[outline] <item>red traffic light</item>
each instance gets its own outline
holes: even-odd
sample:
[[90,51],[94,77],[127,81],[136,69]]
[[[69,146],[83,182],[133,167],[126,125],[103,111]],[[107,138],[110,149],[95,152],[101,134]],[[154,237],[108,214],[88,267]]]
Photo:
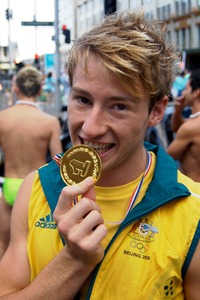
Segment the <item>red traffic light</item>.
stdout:
[[66,43],[70,44],[71,40],[70,35],[70,30],[66,28],[68,27],[66,25],[62,25],[62,32],[65,37],[65,43]]
[[37,54],[35,54],[35,59],[38,60],[39,59],[39,55]]

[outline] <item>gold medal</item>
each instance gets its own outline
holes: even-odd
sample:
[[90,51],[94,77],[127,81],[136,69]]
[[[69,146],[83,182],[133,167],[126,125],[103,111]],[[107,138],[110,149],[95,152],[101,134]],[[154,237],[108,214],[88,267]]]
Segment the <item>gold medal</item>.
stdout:
[[89,176],[92,176],[96,182],[98,180],[101,174],[101,166],[102,168],[101,160],[98,153],[92,148],[86,145],[76,145],[67,150],[64,154],[61,160],[60,166],[60,170],[61,176],[63,180],[67,185],[71,185],[76,184],[80,182]]

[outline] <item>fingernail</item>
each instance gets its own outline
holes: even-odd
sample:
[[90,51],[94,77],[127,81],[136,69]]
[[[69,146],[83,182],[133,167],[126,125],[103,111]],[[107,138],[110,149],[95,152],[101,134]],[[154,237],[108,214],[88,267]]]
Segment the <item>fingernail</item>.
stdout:
[[91,184],[95,182],[94,181],[93,177],[87,177],[85,180],[87,184]]

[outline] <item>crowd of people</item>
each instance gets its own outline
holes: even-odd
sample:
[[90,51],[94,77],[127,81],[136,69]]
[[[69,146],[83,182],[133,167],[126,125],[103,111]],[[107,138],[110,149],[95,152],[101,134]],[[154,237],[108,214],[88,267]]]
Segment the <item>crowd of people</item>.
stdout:
[[[60,128],[56,119],[43,113],[36,107],[36,98],[40,90],[40,76],[31,68],[23,68],[16,79],[16,91],[20,100],[12,107],[0,113],[0,143],[5,151],[6,167],[5,177],[10,183],[3,191],[4,199],[9,199],[14,181],[21,180],[9,206],[13,204],[10,225],[10,242],[0,261],[0,299],[94,299],[98,300],[123,299],[130,300],[147,299],[151,300],[160,299],[198,300],[200,293],[200,268],[199,264],[200,250],[200,186],[198,148],[200,141],[198,130],[200,91],[199,76],[192,72],[182,93],[177,94],[174,115],[171,121],[176,123],[176,137],[167,150],[157,145],[144,142],[147,129],[160,123],[165,113],[175,76],[173,67],[181,58],[174,45],[167,42],[167,30],[165,25],[157,21],[148,20],[142,12],[120,11],[109,16],[74,41],[66,66],[69,78],[70,92],[67,107],[67,120],[72,144],[78,146],[83,144],[93,148],[99,154],[102,165],[101,177],[96,182],[92,176],[75,185],[67,185],[63,182],[59,166],[63,155],[58,137]],[[186,105],[192,106],[192,114],[188,120],[183,120],[181,116],[182,109]],[[45,154],[48,146],[52,148],[52,156],[57,152],[57,159],[45,164]],[[24,80],[30,88],[34,77],[37,82],[37,89],[28,93],[23,86]],[[176,159],[180,161],[181,167],[177,166]]]

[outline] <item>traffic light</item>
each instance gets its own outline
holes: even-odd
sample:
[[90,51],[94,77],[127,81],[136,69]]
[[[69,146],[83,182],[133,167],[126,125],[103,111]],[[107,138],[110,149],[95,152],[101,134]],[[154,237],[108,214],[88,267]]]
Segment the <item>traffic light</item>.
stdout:
[[39,71],[40,67],[40,62],[39,55],[37,54],[35,54],[34,61],[34,65]]
[[8,7],[5,11],[5,16],[7,20],[12,19],[12,15],[13,17],[12,13],[12,9],[11,11]]
[[71,40],[70,35],[70,31],[71,30],[67,29],[66,25],[63,25],[62,28],[62,32],[65,37],[65,43],[66,43],[70,44]]
[[115,0],[104,0],[104,11],[106,15],[110,14],[114,14],[112,13],[116,12],[117,6],[116,2],[118,1]]
[[39,55],[37,54],[35,54],[34,63],[37,64],[39,63]]
[[9,20],[10,17],[9,13],[9,9],[7,8],[5,12],[6,19]]
[[3,47],[3,50],[4,56],[7,56],[8,49],[5,45],[5,47]]

